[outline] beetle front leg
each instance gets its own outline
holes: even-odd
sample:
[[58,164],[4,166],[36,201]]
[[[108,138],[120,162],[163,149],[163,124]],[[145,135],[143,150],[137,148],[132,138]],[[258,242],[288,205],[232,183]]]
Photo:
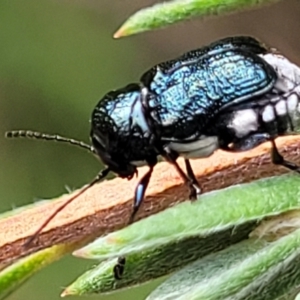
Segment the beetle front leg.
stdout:
[[138,184],[135,191],[135,195],[133,209],[129,220],[129,224],[131,224],[133,221],[135,216],[138,211],[141,204],[144,198],[145,193],[151,177],[153,170],[154,166],[150,165],[149,167],[150,167],[148,171],[142,178]]
[[276,139],[272,138],[270,140],[272,144],[271,154],[272,162],[275,164],[283,166],[286,168],[287,168],[298,173],[300,173],[300,167],[294,163],[286,160],[283,157],[279,152],[276,145],[275,140]]

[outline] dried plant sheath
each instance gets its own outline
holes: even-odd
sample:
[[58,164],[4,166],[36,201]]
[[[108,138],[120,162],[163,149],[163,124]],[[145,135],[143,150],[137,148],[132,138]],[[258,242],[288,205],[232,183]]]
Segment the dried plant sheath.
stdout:
[[[5,264],[25,255],[55,244],[76,241],[88,236],[98,236],[126,226],[130,216],[134,191],[138,179],[134,178],[130,181],[117,178],[99,184],[89,190],[59,214],[44,230],[37,240],[26,249],[22,246],[26,240],[42,223],[46,217],[71,196],[65,195],[53,202],[23,211],[19,214],[0,220],[0,264]],[[268,142],[251,151],[237,154],[231,154],[218,151],[215,155],[209,158],[192,161],[196,176],[202,186],[204,191],[208,191],[225,187],[234,184],[251,181],[255,179],[286,173],[286,169],[271,164],[269,152],[270,146]],[[162,210],[176,203],[184,201],[188,198],[188,190],[172,166],[163,162],[156,167],[147,192],[147,197],[136,219],[143,218]],[[286,159],[300,163],[299,155],[300,141],[299,136],[290,136],[277,139],[277,145]],[[139,168],[139,177],[145,174],[146,168]]]

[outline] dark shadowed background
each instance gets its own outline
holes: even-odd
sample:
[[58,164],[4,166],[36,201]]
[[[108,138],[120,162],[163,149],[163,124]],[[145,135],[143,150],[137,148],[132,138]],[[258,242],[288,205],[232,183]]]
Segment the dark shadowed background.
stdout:
[[[39,200],[58,196],[66,191],[66,187],[77,188],[87,183],[94,177],[101,167],[95,158],[78,149],[59,144],[20,140],[5,140],[3,136],[6,130],[17,129],[32,129],[72,137],[89,142],[89,121],[91,112],[98,101],[108,91],[138,80],[141,74],[154,64],[177,56],[183,52],[203,45],[221,37],[240,34],[252,35],[279,49],[293,61],[300,64],[300,2],[296,0],[287,0],[259,10],[203,21],[195,20],[181,23],[166,29],[138,35],[118,40],[112,38],[113,33],[127,17],[140,8],[159,1],[107,0],[29,0],[25,1],[9,0],[1,0],[0,5],[0,198],[0,213]],[[8,299],[13,300],[36,299],[53,300],[60,299],[61,287],[65,286],[90,266],[92,262],[69,257],[50,266],[39,273]],[[155,285],[151,284],[110,296],[96,296],[97,299],[143,299]]]

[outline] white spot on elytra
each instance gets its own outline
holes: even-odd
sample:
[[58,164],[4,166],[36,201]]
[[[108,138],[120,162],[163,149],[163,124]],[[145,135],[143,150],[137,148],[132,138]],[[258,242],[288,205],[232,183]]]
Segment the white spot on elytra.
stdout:
[[287,100],[287,104],[288,110],[290,113],[295,111],[297,107],[298,102],[298,98],[297,95],[293,94],[289,96]]
[[294,87],[300,83],[300,68],[296,65],[291,62],[285,57],[279,54],[270,53],[261,55],[259,55],[263,58],[275,69],[278,76],[278,80],[276,83],[276,87],[283,91],[289,91],[294,88]]
[[245,136],[249,134],[249,133],[257,130],[258,128],[258,122],[257,113],[252,109],[246,109],[238,111],[234,114],[234,118],[229,126],[230,128],[234,129],[236,136],[240,138]]
[[275,109],[278,116],[282,116],[287,114],[287,109],[286,104],[284,100],[280,100],[275,106]]
[[270,122],[274,120],[275,118],[274,108],[271,105],[267,105],[263,110],[262,114],[262,118],[265,123]]

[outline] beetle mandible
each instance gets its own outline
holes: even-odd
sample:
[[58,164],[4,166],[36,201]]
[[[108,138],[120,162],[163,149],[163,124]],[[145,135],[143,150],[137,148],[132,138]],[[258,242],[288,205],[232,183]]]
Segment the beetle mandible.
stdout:
[[[140,83],[130,85],[105,95],[96,106],[92,114],[90,135],[92,146],[71,139],[28,131],[8,131],[6,137],[26,137],[67,142],[87,149],[98,156],[107,167],[88,185],[71,198],[48,218],[32,238],[30,242],[57,213],[86,190],[112,172],[123,178],[131,179],[137,172],[137,168],[142,165],[149,165],[149,170],[141,179],[136,188],[130,222],[132,222],[143,200],[153,170],[160,156],[174,166],[190,190],[190,199],[194,199],[202,192],[188,160],[209,157],[218,149],[234,152],[249,150],[268,140],[272,144],[271,155],[273,163],[300,173],[300,167],[284,159],[277,150],[275,138],[282,135],[297,133],[300,128],[300,68],[292,63],[282,55],[264,45],[252,37],[240,36],[222,39],[207,46],[188,52],[176,59],[159,64],[155,66],[142,75]],[[177,157],[185,157],[186,173],[181,169],[177,162]]]

